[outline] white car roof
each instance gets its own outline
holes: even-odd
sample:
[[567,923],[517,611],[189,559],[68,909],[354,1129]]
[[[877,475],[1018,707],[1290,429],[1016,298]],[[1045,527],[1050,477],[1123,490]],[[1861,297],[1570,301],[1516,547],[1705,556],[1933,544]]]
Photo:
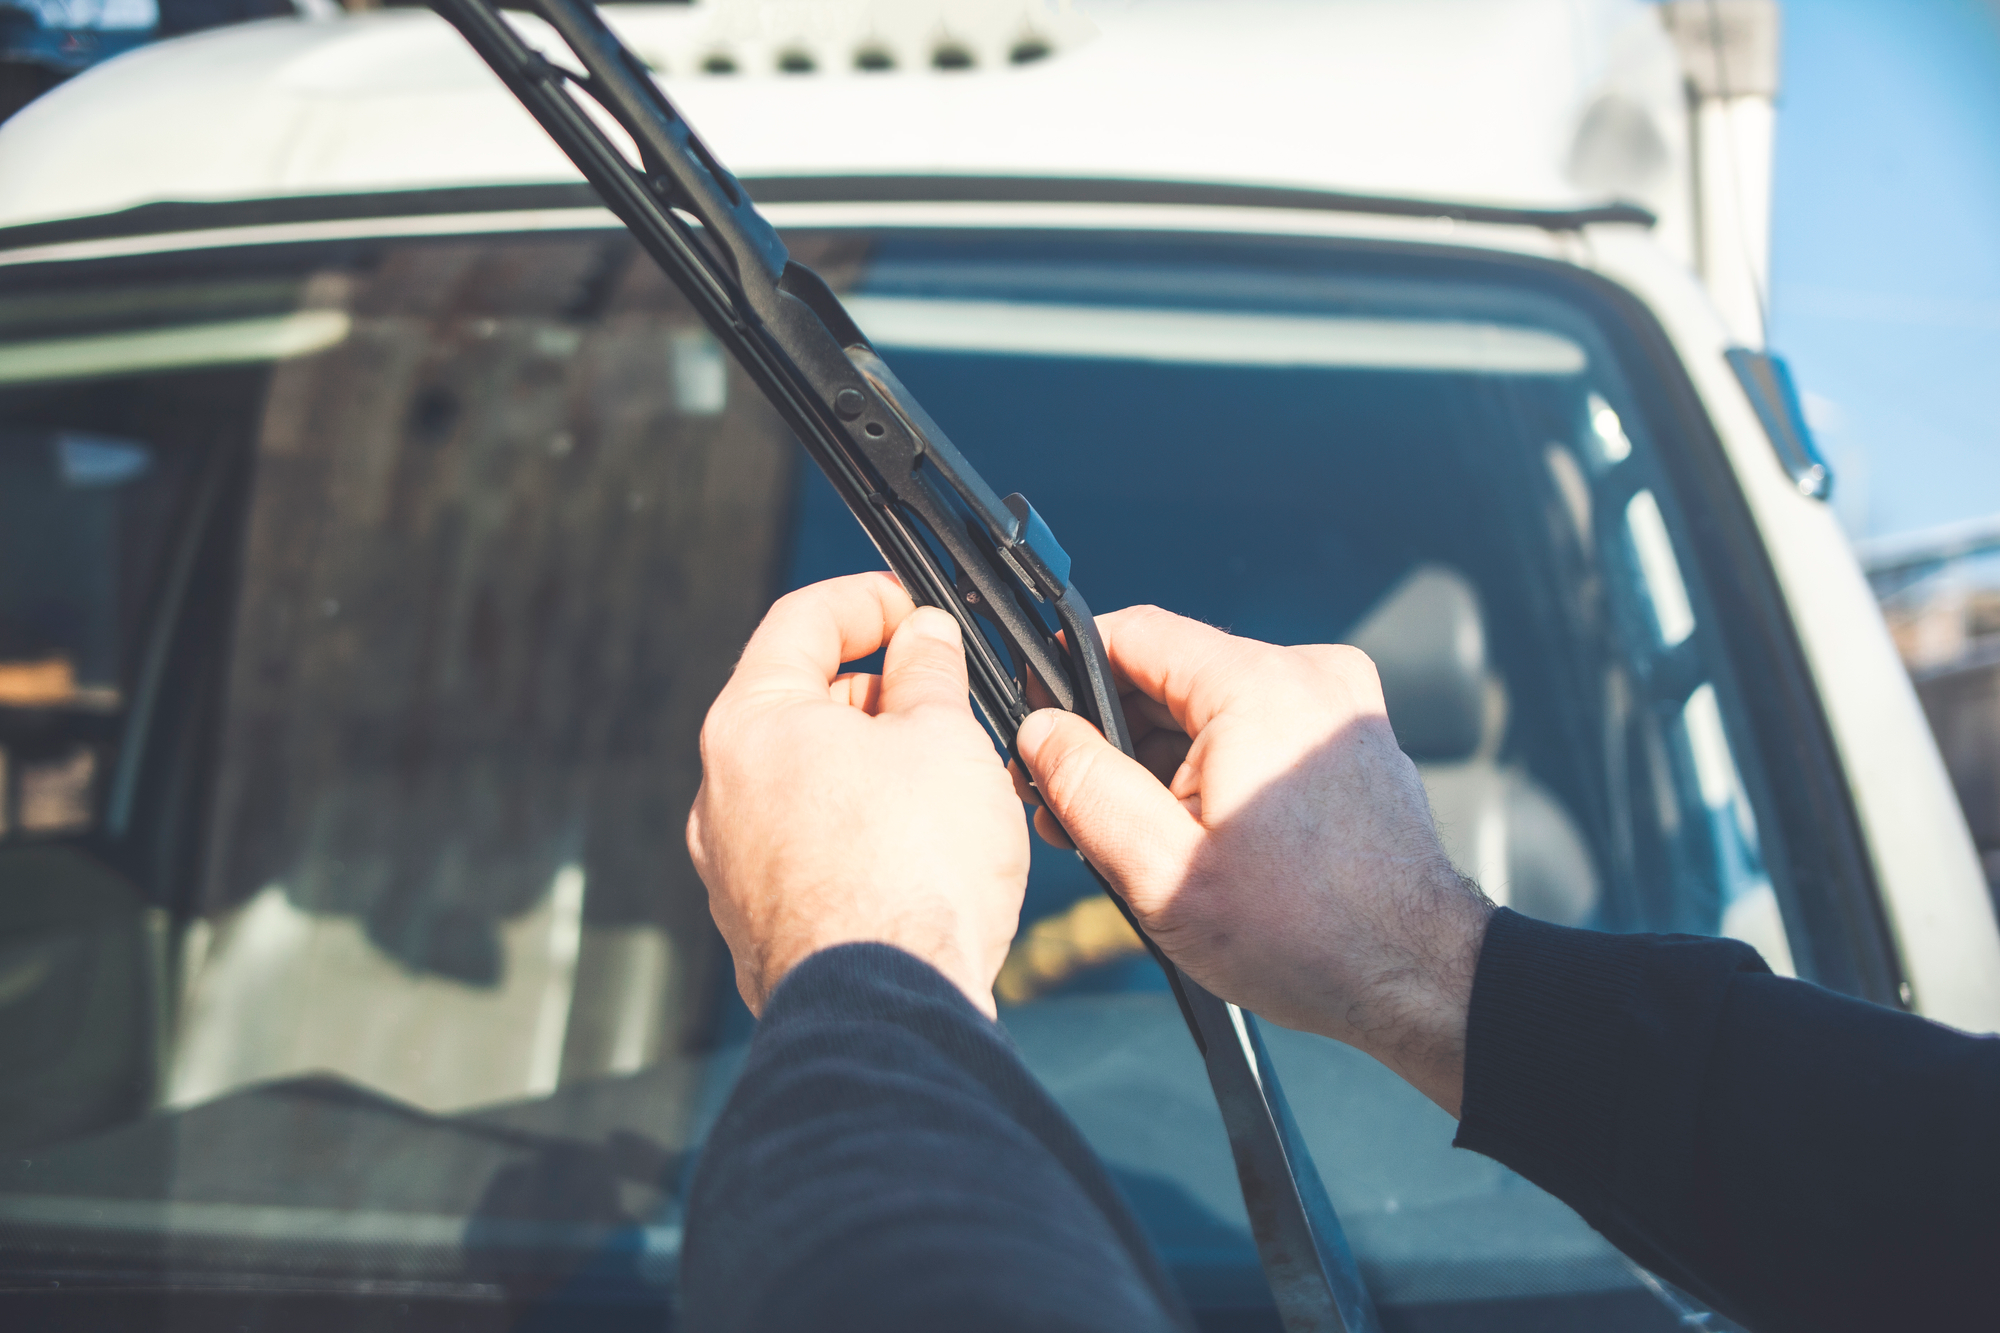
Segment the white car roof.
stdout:
[[[1042,0],[716,0],[694,5],[619,5],[606,11],[726,164],[742,177],[928,175],[1071,177],[1292,187],[1536,209],[1577,209],[1620,197],[1648,205],[1649,181],[1673,176],[1679,85],[1673,50],[1649,7],[1636,0],[1135,0],[1119,5],[1049,8]],[[0,129],[0,226],[108,213],[143,204],[576,180],[575,172],[456,34],[428,11],[381,11],[326,21],[276,19],[159,43],[107,62],[32,104]],[[1611,115],[1613,159],[1624,150],[1631,170],[1606,172],[1603,144],[1580,154],[1579,129],[1601,139],[1607,101],[1651,119]],[[896,70],[855,72],[854,54],[869,45],[892,49]],[[964,49],[972,69],[934,70],[929,60],[944,43]],[[1051,47],[1047,57],[1017,66],[1007,58],[1027,40]],[[812,74],[778,73],[777,59],[802,52],[818,67]],[[701,71],[719,54],[739,65],[734,75]]]

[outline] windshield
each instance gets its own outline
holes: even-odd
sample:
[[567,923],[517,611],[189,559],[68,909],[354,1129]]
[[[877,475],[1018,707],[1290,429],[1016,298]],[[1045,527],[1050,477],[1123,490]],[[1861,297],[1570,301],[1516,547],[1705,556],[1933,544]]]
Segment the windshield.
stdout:
[[[789,586],[880,564],[858,528],[679,297],[621,233],[351,243],[42,267],[0,287],[0,1148],[0,1262],[13,1278],[353,1304],[389,1300],[670,1311],[682,1184],[752,1030],[681,842],[702,715],[763,608]],[[1093,606],[1153,602],[1265,640],[1358,643],[1378,661],[1398,738],[1420,767],[1452,858],[1499,902],[1562,924],[1737,935],[1789,973],[1839,951],[1788,864],[1735,656],[1758,627],[1725,619],[1692,554],[1658,377],[1605,308],[1507,264],[1301,243],[836,233],[787,239],[832,282],[906,382],[997,487],[1028,494],[1062,540]],[[1038,846],[1020,935],[1000,979],[1001,1021],[1110,1165],[1209,1327],[1275,1327],[1216,1108],[1164,980],[1075,859]],[[1379,1305],[1394,1328],[1674,1324],[1653,1287],[1567,1208],[1489,1160],[1450,1149],[1450,1119],[1372,1060],[1317,1037],[1266,1029],[1290,1098]]]

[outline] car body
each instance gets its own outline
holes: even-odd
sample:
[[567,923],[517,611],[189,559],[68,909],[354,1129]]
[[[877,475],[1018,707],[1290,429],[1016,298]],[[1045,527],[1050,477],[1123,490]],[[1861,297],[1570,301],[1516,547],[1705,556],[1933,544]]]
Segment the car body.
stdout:
[[[522,1312],[656,1321],[670,1307],[682,1186],[750,1031],[679,843],[700,715],[761,608],[784,587],[873,563],[865,541],[674,293],[455,34],[424,12],[268,22],[147,47],[85,74],[0,129],[0,423],[14,580],[0,582],[0,743],[11,752],[4,875],[20,1063],[1,1121],[23,1164],[0,1182],[0,1261],[23,1283],[67,1273],[49,1313],[257,1308],[267,1318],[508,1323]],[[1701,126],[1769,127],[1754,105],[1686,110],[1687,45],[1642,4],[1356,3],[1236,6],[760,5],[621,7],[612,18],[720,155],[990,479],[1036,500],[1097,606],[1152,599],[1268,639],[1357,642],[1379,661],[1399,738],[1421,766],[1452,856],[1503,902],[1569,924],[1738,934],[1781,970],[1973,1030],[2000,1029],[2000,941],[1980,867],[1919,707],[1758,344],[1755,246],[1725,253],[1696,189]],[[1274,1033],[1280,1070],[1392,1327],[1672,1326],[1686,1308],[1525,1180],[1449,1150],[1450,1122],[1380,1068],[1318,1038]],[[1158,977],[1074,865],[1042,848],[1000,997],[1022,1053],[1106,1156],[1208,1327],[1274,1327],[1207,1092]],[[61,1012],[76,1036],[32,1041]]]

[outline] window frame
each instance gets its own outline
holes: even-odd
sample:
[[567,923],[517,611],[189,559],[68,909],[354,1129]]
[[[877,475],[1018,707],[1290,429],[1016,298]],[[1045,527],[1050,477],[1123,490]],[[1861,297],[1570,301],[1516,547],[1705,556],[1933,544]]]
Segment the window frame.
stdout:
[[[1743,783],[1755,810],[1774,816],[1761,827],[1763,850],[1803,967],[1823,985],[1900,1008],[1902,973],[1844,763],[1788,603],[1723,439],[1668,329],[1640,295],[1611,279],[1573,265],[1514,252],[1459,245],[1211,230],[1165,231],[1038,225],[1018,228],[916,226],[850,221],[811,231],[902,235],[936,233],[974,244],[982,235],[1019,245],[1048,234],[1073,241],[1080,232],[1111,250],[1127,242],[1214,248],[1218,256],[1251,252],[1305,262],[1325,253],[1454,281],[1519,287],[1570,307],[1596,326],[1624,373],[1624,386],[1646,426],[1657,471],[1666,484],[1655,491],[1688,577],[1699,639],[1714,649],[1707,662]],[[291,267],[308,255],[349,255],[381,245],[451,239],[509,239],[602,233],[606,227],[565,225],[398,234],[394,216],[382,216],[385,231],[364,236],[243,243],[42,261],[0,268],[0,291],[35,285],[57,290],[70,274],[198,269],[224,254],[254,254],[253,267]],[[228,561],[235,537],[205,534],[202,562]],[[358,206],[349,198],[331,203],[320,217],[352,218]],[[98,1293],[115,1301],[131,1299],[112,1278]],[[238,574],[232,567],[227,599],[233,609]],[[365,1306],[368,1296],[326,1296]],[[234,481],[249,485],[247,466]]]

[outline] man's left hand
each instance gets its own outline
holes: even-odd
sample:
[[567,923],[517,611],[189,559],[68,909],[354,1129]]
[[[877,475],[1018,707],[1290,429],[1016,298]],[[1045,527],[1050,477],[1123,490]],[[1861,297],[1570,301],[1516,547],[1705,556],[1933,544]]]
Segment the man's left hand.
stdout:
[[[709,713],[701,735],[703,781],[687,829],[689,850],[709,891],[711,910],[734,956],[739,991],[755,1013],[790,969],[815,952],[846,942],[881,942],[898,947],[934,965],[990,1017],[996,1012],[991,988],[1018,924],[1031,855],[1024,817],[1006,770],[970,705],[959,625],[947,612],[914,606],[892,575],[868,574],[830,580],[787,595],[772,606]],[[886,646],[883,675],[841,674],[839,667]]]

